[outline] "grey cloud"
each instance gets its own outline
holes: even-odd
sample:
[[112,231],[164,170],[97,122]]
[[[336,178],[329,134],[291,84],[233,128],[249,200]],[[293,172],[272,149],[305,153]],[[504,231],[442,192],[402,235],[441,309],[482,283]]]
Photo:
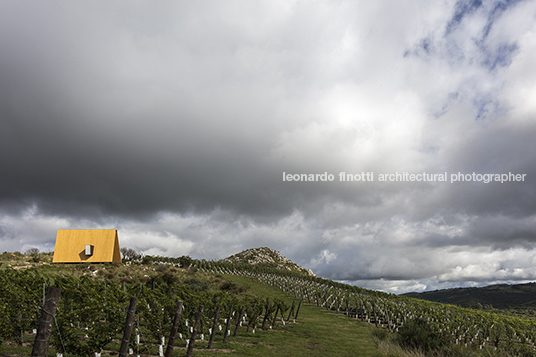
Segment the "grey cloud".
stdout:
[[[396,290],[396,286],[445,286],[458,277],[461,283],[530,278],[530,267],[523,265],[524,276],[515,276],[509,264],[516,259],[499,258],[505,269],[488,264],[476,269],[466,256],[479,256],[487,245],[490,260],[496,250],[530,258],[534,234],[531,224],[535,210],[534,126],[527,111],[508,93],[530,93],[530,88],[513,68],[530,68],[532,22],[522,21],[511,31],[500,30],[514,19],[520,6],[472,2],[433,4],[351,3],[287,3],[191,2],[123,4],[119,2],[69,3],[38,3],[7,1],[0,4],[0,138],[0,238],[5,249],[20,249],[34,243],[41,249],[52,249],[56,229],[118,227],[123,244],[148,254],[187,255],[214,260],[254,246],[269,246],[325,277]],[[337,173],[423,173],[527,173],[527,181],[515,183],[339,182]],[[334,182],[283,182],[282,173],[333,173]],[[437,259],[447,254],[449,261]]]

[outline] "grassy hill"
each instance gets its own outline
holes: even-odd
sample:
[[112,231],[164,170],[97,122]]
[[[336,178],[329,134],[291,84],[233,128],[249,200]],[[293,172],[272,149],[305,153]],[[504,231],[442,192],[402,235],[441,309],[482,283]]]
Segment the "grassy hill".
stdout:
[[419,293],[414,292],[403,294],[404,296],[438,302],[456,305],[464,307],[481,309],[486,308],[506,309],[517,308],[536,308],[536,283],[530,283],[526,284],[520,284],[514,285],[502,284],[476,288],[459,288],[439,290]]
[[[224,326],[228,311],[223,308],[225,302],[234,303],[234,311],[237,316],[241,305],[250,302],[258,302],[257,309],[267,301],[280,304],[284,309],[284,319],[279,315],[274,325],[263,330],[260,325],[263,315],[259,317],[257,327],[247,332],[243,326],[236,337],[231,334],[226,343],[222,342],[223,332],[218,330],[212,350],[207,350],[207,337],[197,342],[192,356],[217,356],[221,355],[250,356],[380,356],[371,334],[373,325],[345,318],[343,314],[321,309],[307,302],[301,304],[298,317],[295,308],[291,318],[287,320],[293,303],[298,306],[298,299],[275,288],[243,276],[221,273],[210,273],[202,269],[199,261],[191,260],[192,265],[187,267],[157,263],[156,256],[145,260],[151,263],[127,261],[123,264],[50,264],[51,254],[39,254],[4,253],[0,258],[0,278],[5,275],[29,278],[28,283],[19,290],[35,290],[35,297],[41,296],[40,278],[48,285],[65,285],[64,279],[75,279],[80,289],[83,284],[88,289],[90,284],[96,286],[100,297],[92,303],[109,298],[124,289],[139,293],[155,292],[155,296],[161,296],[159,302],[164,305],[162,294],[169,286],[176,286],[176,298],[183,299],[189,310],[198,310],[195,301],[205,302],[204,324],[201,331],[208,335],[209,324],[214,312],[204,295],[223,302],[219,325]],[[30,356],[32,342],[36,335],[29,328],[20,341],[10,338],[0,346],[0,356]],[[282,262],[285,271],[299,272],[308,275],[306,270],[270,251],[261,249],[263,259],[268,255],[277,259],[258,266],[272,266]],[[158,341],[150,336],[150,331],[142,332],[142,346],[140,356],[158,356]],[[118,333],[103,349],[102,356],[116,356],[122,334]],[[185,338],[178,340],[173,356],[182,356],[186,353]],[[50,347],[49,356],[56,356],[56,350],[61,353],[61,346]],[[183,320],[189,317],[191,327],[193,318],[183,310]],[[225,266],[243,265],[244,261],[236,261]],[[76,337],[85,341],[83,328]],[[107,288],[107,296],[98,290],[98,286]],[[61,297],[68,298],[66,286]],[[238,256],[251,257],[251,251]],[[146,309],[140,315],[150,318]],[[273,308],[268,322],[273,322]],[[149,298],[142,303],[151,304]],[[234,331],[234,319],[230,331]],[[4,289],[0,295],[9,293]],[[168,332],[163,330],[162,335],[166,336]],[[145,308],[140,301],[139,308]],[[2,320],[0,320],[0,333],[2,328]],[[123,307],[129,306],[124,300]]]
[[[162,337],[168,336],[178,299],[184,302],[179,328],[181,335],[175,342],[173,356],[184,356],[199,306],[204,306],[193,356],[328,356],[435,356],[536,356],[536,331],[533,321],[364,289],[316,277],[270,248],[258,248],[240,253],[220,261],[195,260],[184,256],[179,258],[147,256],[138,256],[122,263],[90,264],[50,264],[51,254],[3,253],[0,260],[0,355],[8,356],[29,355],[35,335],[45,287],[58,286],[62,291],[48,356],[61,352],[69,356],[87,356],[100,350],[103,356],[118,355],[129,298],[137,297],[136,330],[140,343],[131,338],[130,345],[139,356],[157,356]],[[207,349],[207,341],[218,306],[221,310],[217,321],[213,349]],[[225,329],[229,322],[230,332],[224,342]]]

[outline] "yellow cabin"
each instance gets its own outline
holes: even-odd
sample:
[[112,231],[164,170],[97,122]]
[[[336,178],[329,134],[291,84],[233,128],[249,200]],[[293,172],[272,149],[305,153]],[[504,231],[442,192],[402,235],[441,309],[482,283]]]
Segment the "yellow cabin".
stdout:
[[53,259],[53,263],[74,263],[89,262],[93,263],[110,262],[121,262],[121,258],[117,230],[113,229],[81,229],[77,230],[58,230]]

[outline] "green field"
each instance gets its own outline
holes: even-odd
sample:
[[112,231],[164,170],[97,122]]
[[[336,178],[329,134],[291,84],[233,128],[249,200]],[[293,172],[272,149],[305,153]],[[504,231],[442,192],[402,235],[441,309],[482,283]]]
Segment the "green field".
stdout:
[[[309,304],[302,304],[296,324],[291,321],[283,327],[280,320],[275,330],[263,331],[256,331],[254,338],[251,334],[241,333],[240,338],[230,343],[234,351],[233,355],[240,356],[356,356],[380,356],[371,336],[372,325],[348,318],[342,313],[338,314]],[[234,276],[225,276],[236,283],[247,287],[249,291],[265,296],[271,296],[278,299],[284,299],[290,306],[292,298],[267,286],[256,283],[246,278]],[[208,353],[199,355],[204,356],[214,355]]]

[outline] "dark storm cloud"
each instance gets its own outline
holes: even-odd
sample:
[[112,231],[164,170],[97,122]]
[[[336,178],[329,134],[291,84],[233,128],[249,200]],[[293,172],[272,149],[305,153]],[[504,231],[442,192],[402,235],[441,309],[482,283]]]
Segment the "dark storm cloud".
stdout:
[[[416,1],[359,3],[187,2],[136,3],[104,2],[79,3],[7,1],[0,3],[0,238],[4,249],[23,250],[33,246],[52,250],[57,228],[119,228],[122,243],[148,254],[179,255],[216,259],[256,246],[270,246],[324,277],[362,283],[393,291],[447,286],[457,279],[462,282],[536,278],[532,268],[536,193],[536,178],[533,70],[535,2],[503,2],[453,1],[437,4]],[[378,175],[398,172],[421,173],[435,173],[515,173],[528,175],[524,182],[492,183],[458,182],[378,182]],[[282,174],[334,174],[334,182],[283,182]],[[368,182],[339,182],[339,172],[354,174],[374,172],[376,180]]]
[[[259,128],[266,134],[271,132],[263,122],[270,114],[267,101],[272,99],[268,90],[265,98],[253,97],[240,88],[226,93],[220,91],[222,81],[237,81],[217,71],[218,78],[207,78],[216,65],[239,71],[234,64],[214,60],[212,51],[206,54],[168,55],[166,46],[155,48],[161,59],[144,47],[144,36],[156,37],[149,47],[158,45],[158,38],[165,29],[153,28],[151,24],[160,23],[160,18],[142,19],[139,11],[129,11],[151,30],[140,37],[135,19],[127,20],[129,34],[123,39],[121,21],[126,19],[114,9],[100,21],[92,22],[104,14],[82,17],[83,12],[57,6],[65,14],[44,19],[41,10],[50,15],[51,10],[8,2],[4,15],[13,19],[4,23],[4,50],[1,60],[3,79],[0,91],[2,99],[1,160],[5,173],[1,179],[2,200],[28,199],[39,202],[40,209],[53,214],[72,212],[72,205],[86,206],[101,214],[142,214],[165,210],[211,209],[218,204],[242,211],[257,211],[267,207],[262,191],[268,179],[263,171],[261,154],[270,140],[257,132]],[[214,49],[218,55],[233,50],[233,44],[222,44]],[[176,56],[179,60],[174,66],[171,62]],[[206,37],[201,30],[195,35]],[[189,39],[187,35],[176,39]],[[248,121],[255,127],[248,128]]]
[[[304,56],[286,55],[286,51],[315,52],[315,47],[310,40],[322,29],[314,24],[292,25],[293,20],[304,21],[298,12],[289,19],[281,18],[282,29],[267,24],[266,34],[246,33],[240,27],[251,25],[237,14],[229,14],[230,19],[222,18],[218,11],[233,12],[222,5],[193,8],[185,3],[178,10],[173,4],[158,6],[134,5],[125,12],[117,4],[97,3],[78,6],[40,5],[9,2],[5,6],[4,38],[2,95],[1,160],[7,174],[1,177],[1,199],[36,201],[43,212],[56,215],[75,214],[74,206],[81,206],[80,215],[150,215],[160,211],[207,211],[219,206],[241,213],[281,216],[290,213],[294,204],[290,201],[307,195],[309,201],[318,195],[312,187],[294,187],[295,193],[280,192],[280,176],[285,167],[279,163],[270,162],[268,155],[282,126],[292,125],[292,112],[279,112],[293,96],[300,100],[301,94],[294,89],[294,78],[307,76],[311,63]],[[286,30],[292,33],[281,43],[276,43],[266,35]],[[313,30],[313,37],[298,38],[309,28]],[[177,18],[163,14],[176,13]]]

